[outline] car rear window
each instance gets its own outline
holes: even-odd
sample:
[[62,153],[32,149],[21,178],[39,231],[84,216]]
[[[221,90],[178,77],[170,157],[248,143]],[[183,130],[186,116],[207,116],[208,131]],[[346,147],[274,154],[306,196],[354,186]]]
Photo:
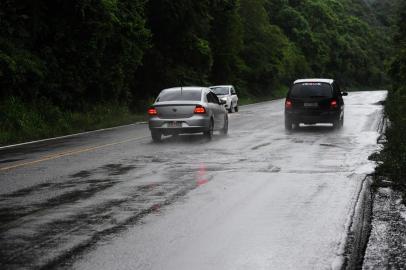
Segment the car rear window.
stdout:
[[290,96],[292,98],[305,98],[318,97],[322,97],[331,98],[332,96],[332,88],[329,84],[325,83],[313,82],[307,82],[303,83],[300,83],[294,84],[292,88],[291,87]]
[[227,87],[214,87],[210,89],[217,95],[228,95],[229,93],[229,88]]
[[201,99],[201,90],[171,90],[169,91],[165,91],[161,92],[157,99],[157,102],[172,101],[200,101]]

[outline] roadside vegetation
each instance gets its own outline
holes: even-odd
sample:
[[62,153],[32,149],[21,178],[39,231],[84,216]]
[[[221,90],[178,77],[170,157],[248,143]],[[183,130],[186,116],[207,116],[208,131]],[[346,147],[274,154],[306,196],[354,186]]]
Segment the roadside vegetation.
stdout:
[[133,123],[139,121],[146,121],[146,116],[142,114],[131,113],[126,106],[118,106],[114,104],[100,104],[91,106],[82,111],[78,112],[63,110],[59,107],[52,104],[46,99],[38,101],[34,103],[24,103],[19,98],[11,97],[0,104],[0,116],[1,120],[0,137],[0,142],[7,143],[22,142],[28,139],[32,140],[52,137],[92,130]]
[[245,102],[262,100],[266,98],[283,96],[288,85],[296,78],[309,77],[334,77],[345,87],[385,87],[390,83],[384,67],[389,65],[393,51],[391,44],[391,31],[399,0],[370,1],[360,0],[179,0],[89,0],[55,1],[1,0],[0,8],[0,145],[97,128],[134,121],[161,89],[181,85],[234,84]]
[[[403,1],[399,14],[397,25],[397,32],[394,38],[395,48],[395,56],[390,70],[390,74],[393,80],[393,84],[392,89],[389,93],[386,103],[385,109],[387,117],[389,121],[389,125],[386,131],[387,142],[385,143],[384,148],[379,155],[380,163],[377,169],[378,180],[387,179],[393,182],[394,187],[402,191],[403,193],[404,202],[406,203],[406,23],[406,3]],[[379,181],[377,185],[383,185]]]

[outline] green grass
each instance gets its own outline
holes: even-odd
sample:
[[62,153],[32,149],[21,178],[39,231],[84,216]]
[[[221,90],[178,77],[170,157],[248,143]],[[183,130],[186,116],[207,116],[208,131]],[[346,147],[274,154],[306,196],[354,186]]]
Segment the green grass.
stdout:
[[58,107],[44,100],[33,104],[23,102],[16,98],[10,98],[0,103],[0,146],[34,140],[47,138],[81,132],[117,126],[146,120],[146,114],[135,114],[130,112],[127,106],[123,106],[111,104],[100,104],[91,106],[86,110],[82,112],[75,112],[65,111]]

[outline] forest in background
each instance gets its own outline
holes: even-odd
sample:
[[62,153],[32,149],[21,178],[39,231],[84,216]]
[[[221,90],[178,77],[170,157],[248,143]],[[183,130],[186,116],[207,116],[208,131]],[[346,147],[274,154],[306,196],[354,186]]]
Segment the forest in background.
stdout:
[[133,112],[142,112],[161,89],[181,85],[234,84],[242,97],[263,98],[281,96],[294,79],[306,77],[335,77],[344,87],[361,89],[385,87],[391,84],[387,72],[396,53],[392,43],[400,0],[220,0],[93,0],[1,0],[0,8],[0,144],[51,136],[77,131],[134,121]]

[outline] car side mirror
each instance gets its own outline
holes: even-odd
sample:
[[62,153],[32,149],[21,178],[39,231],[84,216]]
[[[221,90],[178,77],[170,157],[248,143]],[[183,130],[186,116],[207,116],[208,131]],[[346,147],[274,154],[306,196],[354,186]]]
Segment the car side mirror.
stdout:
[[226,101],[225,100],[221,100],[220,98],[219,103],[221,105],[227,104],[226,103]]
[[341,95],[344,96],[348,96],[348,93],[346,92],[341,92]]

